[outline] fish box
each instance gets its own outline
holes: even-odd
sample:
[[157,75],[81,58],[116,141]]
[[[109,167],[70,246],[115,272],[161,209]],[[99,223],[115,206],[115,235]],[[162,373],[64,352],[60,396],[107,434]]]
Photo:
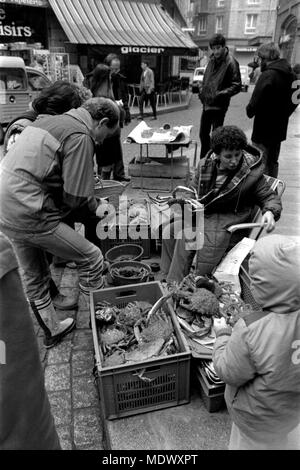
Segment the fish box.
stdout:
[[164,295],[160,282],[150,282],[141,284],[134,284],[121,287],[104,289],[90,293],[91,321],[95,355],[95,374],[102,412],[104,417],[110,420],[188,403],[190,399],[190,370],[191,354],[181,331],[175,314],[170,304],[166,302],[162,308],[172,322],[180,352],[169,356],[155,357],[139,362],[108,367],[103,367],[103,354],[99,344],[100,340],[95,315],[95,306],[97,302],[104,300],[120,308],[124,308],[128,303],[138,301],[146,301],[153,304]]
[[196,380],[201,397],[208,412],[216,412],[220,410],[226,406],[224,398],[225,387],[224,383],[216,385],[210,383],[204,371],[201,366],[193,366],[193,375]]

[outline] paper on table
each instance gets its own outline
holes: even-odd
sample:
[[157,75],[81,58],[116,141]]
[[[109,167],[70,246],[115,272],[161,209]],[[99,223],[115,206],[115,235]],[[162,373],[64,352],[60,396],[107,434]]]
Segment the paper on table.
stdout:
[[168,144],[173,142],[185,144],[189,143],[191,139],[190,136],[193,125],[187,126],[176,126],[169,129],[164,129],[163,127],[157,128],[152,128],[147,125],[145,121],[143,121],[137,125],[128,136],[125,142],[127,143],[150,144]]

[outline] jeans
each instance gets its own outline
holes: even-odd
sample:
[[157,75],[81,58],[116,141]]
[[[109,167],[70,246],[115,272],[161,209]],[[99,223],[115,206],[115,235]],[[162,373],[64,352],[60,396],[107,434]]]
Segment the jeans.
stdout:
[[278,162],[280,151],[281,146],[281,142],[274,142],[269,144],[265,144],[253,142],[253,144],[263,151],[263,159],[265,167],[264,174],[272,177],[277,178],[278,174],[279,166]]
[[201,143],[201,148],[200,159],[204,158],[210,149],[210,136],[211,128],[213,130],[223,125],[227,109],[221,109],[219,110],[203,110],[200,123],[200,130],[199,135]]
[[26,294],[29,301],[34,301],[39,300],[45,297],[49,291],[49,284],[51,275],[46,253],[46,251],[70,261],[74,261],[78,265],[79,279],[79,286],[82,292],[86,293],[103,288],[103,279],[102,275],[103,267],[103,257],[100,249],[88,241],[81,235],[64,223],[60,223],[57,227],[50,231],[39,233],[35,232],[29,233],[24,233],[2,227],[1,228],[3,232],[12,242],[20,264],[23,271],[23,278]]
[[149,99],[153,113],[153,117],[156,117],[156,96],[155,91],[153,91],[149,94],[148,95],[144,89],[141,93],[139,102],[139,106],[140,114],[143,118],[143,111],[144,103],[147,104]]

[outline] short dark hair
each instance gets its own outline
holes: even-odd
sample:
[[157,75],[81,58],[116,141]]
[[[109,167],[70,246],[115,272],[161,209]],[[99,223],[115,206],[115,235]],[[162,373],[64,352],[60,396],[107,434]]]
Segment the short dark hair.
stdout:
[[37,98],[33,101],[32,106],[35,111],[39,114],[49,114],[51,115],[62,114],[68,111],[73,108],[77,108],[81,106],[82,102],[79,91],[76,85],[70,83],[66,81],[57,81],[48,87],[43,89]]
[[268,61],[272,61],[276,60],[280,58],[280,51],[278,47],[276,46],[274,42],[270,42],[270,43],[263,44],[258,48],[257,53],[258,57],[259,57]]
[[104,118],[108,118],[109,120],[106,127],[112,128],[116,126],[119,122],[120,112],[117,104],[112,100],[108,98],[100,97],[96,97],[88,100],[82,104],[82,108],[86,109],[90,114],[93,120],[99,121]]
[[246,148],[247,144],[247,138],[245,134],[241,129],[236,126],[223,126],[219,127],[212,132],[211,141],[211,148],[218,156],[222,150],[241,150]]
[[106,65],[110,66],[113,60],[118,59],[116,60],[120,60],[118,55],[114,53],[111,53],[109,54],[105,57],[104,62]]
[[225,37],[221,34],[214,34],[211,38],[209,42],[209,44],[210,48],[211,48],[216,45],[221,45],[223,47],[226,45],[226,41]]

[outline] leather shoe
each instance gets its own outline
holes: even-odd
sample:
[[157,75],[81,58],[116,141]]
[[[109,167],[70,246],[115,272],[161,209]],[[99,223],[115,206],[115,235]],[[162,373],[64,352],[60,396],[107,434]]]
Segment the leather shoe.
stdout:
[[139,120],[143,120],[144,119],[143,116],[137,116],[138,121]]
[[123,182],[127,182],[131,181],[131,178],[129,177],[123,176],[125,177],[115,178],[113,179],[116,181]]
[[78,303],[76,299],[73,297],[68,297],[60,293],[59,292],[52,300],[54,307],[60,310],[71,310],[78,307]]

